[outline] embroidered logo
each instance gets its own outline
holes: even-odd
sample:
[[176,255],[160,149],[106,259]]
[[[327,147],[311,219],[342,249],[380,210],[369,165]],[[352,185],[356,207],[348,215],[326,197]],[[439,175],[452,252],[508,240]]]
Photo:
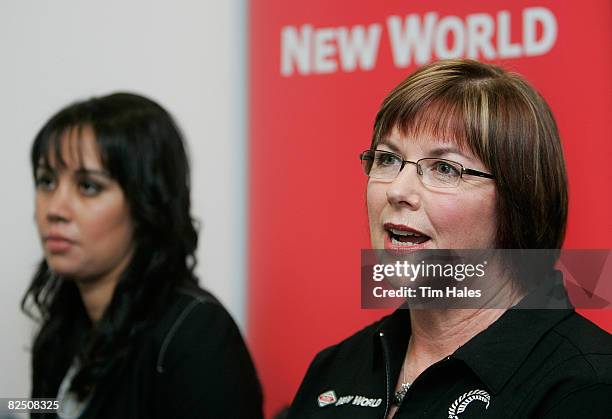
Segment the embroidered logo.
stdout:
[[337,397],[335,391],[331,390],[318,395],[318,401],[319,407],[323,407],[328,405],[333,404],[337,401]]
[[375,398],[369,398],[362,396],[355,396],[353,400],[352,404],[355,405],[363,407],[372,407],[374,408],[380,406],[382,402],[382,398],[373,399]]
[[476,400],[486,403],[485,409],[488,409],[490,401],[490,396],[488,392],[484,390],[477,389],[469,392],[465,393],[453,402],[449,409],[448,414],[449,414],[448,419],[459,419],[458,415],[464,412],[470,403]]

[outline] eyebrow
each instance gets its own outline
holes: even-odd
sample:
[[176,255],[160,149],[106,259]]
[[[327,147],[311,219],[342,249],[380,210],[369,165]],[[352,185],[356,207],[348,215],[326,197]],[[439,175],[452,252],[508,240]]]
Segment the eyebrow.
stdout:
[[393,144],[389,142],[385,139],[383,139],[379,141],[377,145],[383,145],[391,149],[394,153],[401,154],[399,148]]
[[95,175],[102,176],[107,178],[111,178],[111,176],[107,171],[101,170],[89,169],[85,168],[81,168],[75,171],[75,173],[79,175]]
[[[109,179],[113,177],[107,171],[103,170],[90,169],[83,167],[76,170],[75,174],[82,176],[95,175],[105,177]],[[55,171],[55,169],[48,165],[44,164],[40,164],[37,166],[37,170],[39,169],[46,170]]]
[[[442,157],[448,154],[456,154],[463,157],[471,162],[473,161],[473,159],[461,152],[459,148],[452,146],[444,146],[435,148],[427,153],[427,157]],[[386,140],[380,140],[378,145],[383,145],[391,149],[395,153],[401,155],[399,148],[395,145],[391,143]]]
[[465,156],[458,148],[450,146],[451,147],[441,147],[431,150],[429,154],[433,156],[434,157],[440,157],[447,154],[457,154],[466,158],[469,156]]

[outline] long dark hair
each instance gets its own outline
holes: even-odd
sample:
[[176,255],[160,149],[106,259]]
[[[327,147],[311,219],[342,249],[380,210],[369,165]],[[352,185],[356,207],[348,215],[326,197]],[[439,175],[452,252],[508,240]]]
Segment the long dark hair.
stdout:
[[112,299],[102,317],[94,326],[88,318],[76,284],[53,273],[43,259],[22,301],[22,310],[42,323],[32,348],[33,394],[37,397],[55,397],[60,381],[76,355],[79,361],[80,368],[72,383],[72,389],[82,399],[106,373],[130,351],[132,342],[144,325],[160,314],[173,289],[179,286],[195,287],[198,281],[193,272],[196,264],[197,227],[190,214],[190,184],[189,165],[181,132],[167,111],[151,100],[135,94],[117,93],[72,104],[54,115],[41,129],[35,138],[31,151],[31,163],[34,174],[40,164],[48,165],[52,155],[56,164],[64,164],[61,154],[61,138],[69,130],[91,127],[105,168],[121,187],[129,204],[134,227],[134,253],[128,266],[121,275]]

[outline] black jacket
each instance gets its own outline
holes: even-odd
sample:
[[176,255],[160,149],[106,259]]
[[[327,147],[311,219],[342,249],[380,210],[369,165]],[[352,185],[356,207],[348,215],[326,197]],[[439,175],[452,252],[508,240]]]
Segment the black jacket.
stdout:
[[[512,309],[503,314],[499,319],[449,356],[428,368],[413,382],[394,418],[400,418],[612,418],[612,336],[570,309]],[[340,343],[319,353],[311,364],[290,409],[288,418],[385,418],[401,367],[410,335],[410,310],[398,310],[392,314],[371,325]]]
[[87,419],[192,418],[262,418],[262,393],[252,361],[237,326],[222,305],[210,294],[202,290],[184,290],[176,292],[160,321],[142,332],[137,349],[133,348],[128,357],[101,382],[97,383],[93,396],[82,417]]

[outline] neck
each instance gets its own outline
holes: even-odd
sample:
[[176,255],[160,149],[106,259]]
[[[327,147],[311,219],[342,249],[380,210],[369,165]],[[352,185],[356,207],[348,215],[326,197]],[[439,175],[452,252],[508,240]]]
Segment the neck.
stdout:
[[482,308],[468,308],[411,310],[410,317],[412,331],[405,357],[404,366],[405,370],[405,381],[412,382],[425,370],[430,366],[455,352],[456,350],[492,324],[510,307],[518,303],[525,295],[523,291],[514,285],[515,281],[505,276],[503,270],[498,269],[496,264],[491,266],[488,279],[476,284],[483,290]]
[[102,317],[112,299],[113,295],[121,274],[126,268],[132,256],[129,253],[123,261],[113,268],[113,270],[103,275],[94,278],[80,279],[76,280],[77,285],[86,311],[93,324],[97,323]]
[[448,309],[444,310],[411,310],[411,323],[412,333],[406,354],[407,362],[406,380],[411,382],[426,369],[430,366],[456,351],[457,349],[493,323],[504,313],[506,309]]
[[504,313],[506,309],[451,309],[449,310],[414,310],[411,314],[412,340],[412,349],[414,353],[419,353],[440,359],[451,354],[461,346],[490,325]]
[[497,278],[497,281],[489,281],[490,285],[480,284],[486,289],[484,293],[488,295],[487,300],[482,307],[503,307],[501,308],[471,308],[411,310],[411,324],[412,332],[410,342],[406,354],[407,369],[412,380],[431,365],[450,355],[497,320],[507,309],[519,302],[524,295],[518,288],[514,286],[515,281],[504,277],[501,271],[496,271],[488,278]]
[[89,281],[81,281],[77,282],[81,297],[87,313],[91,321],[94,323],[98,322],[104,313],[112,298],[116,285],[116,281],[107,280],[109,281],[87,280]]

